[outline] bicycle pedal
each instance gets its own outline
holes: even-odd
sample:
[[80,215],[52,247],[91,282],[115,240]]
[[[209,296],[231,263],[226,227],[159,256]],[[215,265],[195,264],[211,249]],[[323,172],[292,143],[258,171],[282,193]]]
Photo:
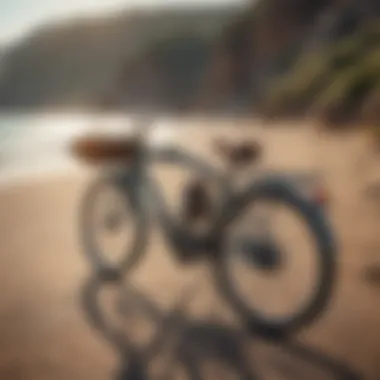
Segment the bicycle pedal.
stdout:
[[103,268],[99,270],[97,274],[98,279],[102,282],[118,282],[122,279],[122,275],[121,271],[115,268]]

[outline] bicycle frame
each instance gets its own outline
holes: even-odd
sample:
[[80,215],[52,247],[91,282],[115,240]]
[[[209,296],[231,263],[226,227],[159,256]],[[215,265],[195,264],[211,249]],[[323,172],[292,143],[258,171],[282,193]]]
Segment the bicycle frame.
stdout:
[[[169,242],[173,249],[176,258],[182,261],[187,261],[196,259],[212,253],[216,251],[215,247],[217,242],[216,238],[218,230],[218,222],[226,206],[232,199],[232,193],[228,185],[227,176],[219,170],[187,152],[171,147],[172,148],[157,149],[147,148],[143,149],[139,155],[129,167],[128,171],[120,177],[121,183],[119,183],[126,191],[137,211],[147,216],[151,214],[163,232],[165,239]],[[192,233],[175,221],[172,215],[170,215],[169,208],[160,190],[158,185],[149,174],[147,168],[153,162],[178,165],[189,168],[193,171],[207,179],[212,178],[219,182],[222,193],[222,199],[218,207],[218,211],[210,223],[210,229],[205,234],[199,235]]]

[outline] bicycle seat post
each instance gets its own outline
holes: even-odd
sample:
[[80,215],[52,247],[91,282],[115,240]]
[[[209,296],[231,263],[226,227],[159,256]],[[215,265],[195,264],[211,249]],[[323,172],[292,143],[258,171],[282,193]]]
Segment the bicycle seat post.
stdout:
[[136,133],[137,140],[139,144],[140,147],[139,152],[139,158],[138,163],[139,161],[140,166],[143,161],[144,163],[146,156],[147,158],[148,150],[148,142],[147,144],[152,127],[152,123],[149,119],[141,118],[136,121],[136,122],[134,126]]

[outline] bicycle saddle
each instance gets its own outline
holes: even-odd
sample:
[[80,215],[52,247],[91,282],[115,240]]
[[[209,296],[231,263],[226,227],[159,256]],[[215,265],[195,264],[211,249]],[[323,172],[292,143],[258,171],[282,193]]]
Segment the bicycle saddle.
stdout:
[[225,139],[218,138],[213,143],[213,148],[214,152],[230,165],[236,167],[248,166],[254,163],[261,157],[262,153],[262,146],[258,142],[254,140],[248,141],[232,142]]
[[75,156],[84,161],[91,164],[113,162],[128,163],[136,156],[141,146],[141,140],[136,136],[103,136],[89,135],[78,139],[71,145],[71,150]]

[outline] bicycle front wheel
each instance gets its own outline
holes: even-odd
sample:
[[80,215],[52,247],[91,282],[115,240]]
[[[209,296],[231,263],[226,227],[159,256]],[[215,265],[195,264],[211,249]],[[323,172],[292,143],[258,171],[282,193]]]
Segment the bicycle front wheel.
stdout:
[[[219,254],[215,256],[215,277],[222,296],[253,333],[267,337],[288,334],[314,320],[327,305],[332,293],[336,269],[334,237],[325,216],[318,206],[308,200],[290,183],[277,179],[265,179],[250,186],[236,201],[229,211],[219,247]],[[287,243],[278,234],[287,237]],[[285,221],[283,216],[294,217]],[[281,212],[275,216],[278,207]],[[302,228],[294,230],[295,225]]]

